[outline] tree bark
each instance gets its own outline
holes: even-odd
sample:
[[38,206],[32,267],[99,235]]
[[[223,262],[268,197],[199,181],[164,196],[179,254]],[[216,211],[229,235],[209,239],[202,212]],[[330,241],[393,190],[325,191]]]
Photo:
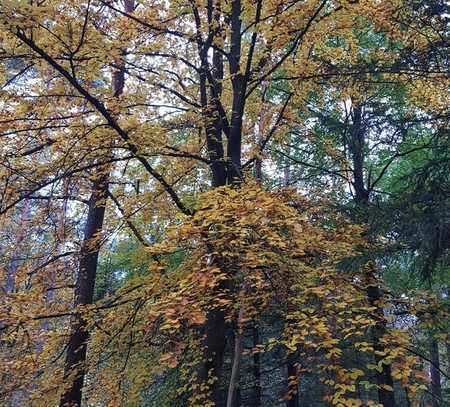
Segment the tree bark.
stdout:
[[[107,182],[106,177],[104,174],[101,178],[95,181],[89,202],[88,212],[81,251],[79,269],[76,283],[74,305],[76,306],[92,304],[93,298],[98,259],[100,247],[99,235],[102,230],[105,211],[105,206]],[[85,374],[85,370],[84,366],[86,358],[87,348],[87,342],[89,338],[89,333],[86,326],[86,322],[82,315],[78,314],[73,319],[71,326],[71,332],[67,348],[64,373],[66,380],[69,380],[69,385],[64,391],[60,400],[60,407],[81,407],[82,392]]]
[[10,293],[14,292],[15,288],[15,283],[16,273],[20,262],[19,257],[25,257],[22,251],[22,244],[26,236],[26,223],[29,219],[30,215],[30,203],[29,199],[25,199],[22,206],[20,215],[20,219],[17,232],[14,243],[14,250],[12,254],[11,258],[7,267],[7,272],[4,291],[6,293]]
[[[349,147],[352,157],[355,195],[354,200],[361,210],[360,217],[362,221],[367,222],[368,218],[368,207],[370,195],[370,186],[367,186],[364,178],[364,152],[365,142],[362,105],[358,104],[353,109],[352,117],[353,121],[350,130],[350,136]],[[375,359],[376,363],[380,362],[382,358],[376,352],[384,352],[384,346],[380,341],[386,331],[386,323],[383,308],[380,304],[383,298],[383,294],[376,280],[375,276],[376,272],[374,264],[370,262],[367,276],[368,280],[366,291],[368,300],[371,305],[375,307],[375,312],[379,319],[373,331],[373,342],[375,353]],[[391,387],[393,390],[393,382],[391,369],[390,365],[382,364],[382,371],[375,373],[378,386],[378,392],[379,402],[385,407],[396,407],[394,391],[390,391],[385,387]]]
[[432,403],[433,407],[440,407],[442,399],[442,392],[441,381],[440,368],[439,349],[437,340],[433,337],[431,335],[429,340],[430,356],[430,367],[431,385]]
[[447,342],[446,346],[447,362],[447,376],[450,377],[450,343]]
[[[232,110],[229,122],[224,114],[221,104],[222,82],[224,75],[224,62],[222,53],[211,47],[214,37],[210,42],[201,40],[201,34],[196,39],[200,62],[199,76],[200,88],[200,101],[206,134],[206,141],[211,162],[210,167],[213,187],[239,184],[242,179],[241,156],[241,148],[243,116],[246,98],[246,86],[248,79],[240,71],[242,26],[241,17],[242,8],[240,0],[231,0],[231,12],[228,16],[231,27],[230,50],[227,60],[232,78]],[[197,379],[204,383],[212,376],[217,378],[210,387],[210,400],[217,406],[224,404],[224,399],[219,386],[226,342],[226,329],[225,312],[219,309],[213,309],[207,313],[204,329],[203,351],[203,361],[199,366]],[[207,0],[208,22],[220,26],[224,14],[221,9],[221,1]],[[218,293],[231,288],[229,281],[222,281],[217,288]],[[223,134],[227,135],[226,155],[223,138]],[[196,23],[196,27],[199,34],[201,30],[200,24]],[[212,48],[212,70],[209,57]],[[220,264],[220,258],[212,260]],[[219,31],[213,35],[222,35]]]
[[[103,228],[106,203],[108,192],[108,174],[104,172],[99,172],[94,180],[90,199],[88,205],[88,210],[80,256],[79,269],[75,286],[75,294],[74,303],[75,307],[92,304],[93,300],[99,253],[101,246],[100,234]],[[80,407],[85,375],[85,366],[87,351],[87,343],[90,335],[88,330],[86,320],[79,314],[74,316],[71,325],[71,332],[67,348],[64,370],[64,376],[69,385],[64,391],[60,399],[59,407]],[[119,67],[112,75],[112,90],[115,97],[119,97],[123,93],[125,82],[124,60],[119,61]],[[125,12],[130,13],[134,11],[135,5],[135,0],[124,0]]]
[[353,108],[353,122],[350,131],[350,141],[349,146],[352,157],[353,169],[353,186],[355,190],[355,202],[363,207],[367,206],[370,192],[366,186],[364,178],[364,144],[365,146],[364,128],[362,120],[362,107],[358,105]]
[[[256,407],[262,405],[261,396],[261,364],[259,351],[253,354],[253,376],[254,384],[253,401],[252,405]],[[252,327],[253,339],[253,347],[255,348],[259,343],[259,328],[256,324]]]
[[243,344],[243,326],[244,310],[242,305],[241,305],[238,316],[235,335],[234,352],[233,362],[230,380],[228,390],[227,400],[226,407],[233,407],[237,406],[236,393],[237,395],[237,389],[239,385],[240,370],[242,358]]
[[287,360],[287,370],[288,386],[288,390],[292,396],[286,401],[286,407],[299,407],[299,403],[298,386],[297,384],[293,385],[289,385],[290,379],[292,377],[297,377],[297,369],[295,366],[295,353],[288,355]]
[[[383,308],[380,304],[383,295],[375,278],[375,269],[373,263],[368,264],[369,269],[367,275],[367,286],[366,290],[369,302],[369,304],[375,308],[375,313],[378,319],[373,331],[373,344],[376,364],[380,364],[383,358],[384,357],[377,354],[385,352],[385,348],[381,340],[386,331],[386,323]],[[378,392],[379,402],[385,407],[396,407],[396,403],[393,388],[393,382],[391,368],[390,364],[381,364],[382,368],[381,372],[376,371],[376,378],[378,386]],[[388,390],[387,386],[393,390]]]
[[241,165],[242,141],[242,134],[243,116],[245,107],[246,89],[247,80],[241,70],[240,62],[241,56],[241,42],[242,38],[241,25],[242,27],[241,15],[242,9],[241,0],[232,0],[231,5],[230,25],[231,29],[229,64],[229,68],[232,79],[232,105],[230,131],[227,149],[228,165],[227,172],[229,184],[235,184],[240,182],[242,178]]
[[226,344],[225,319],[225,312],[219,309],[215,309],[208,312],[205,324],[203,347],[204,345],[203,362],[199,364],[198,373],[198,379],[201,384],[205,383],[213,377],[214,381],[210,386],[210,399],[216,407],[222,404],[222,397],[219,384],[224,357],[224,353]]
[[[446,347],[447,365],[447,377],[450,377],[450,342],[448,341],[446,341]],[[447,298],[450,296],[450,290],[449,288],[445,288],[447,289],[445,290]]]

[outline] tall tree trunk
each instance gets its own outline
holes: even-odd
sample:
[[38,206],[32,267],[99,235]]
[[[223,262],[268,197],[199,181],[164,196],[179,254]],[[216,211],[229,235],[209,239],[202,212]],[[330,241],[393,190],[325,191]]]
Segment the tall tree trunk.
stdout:
[[240,368],[241,368],[243,345],[243,333],[244,307],[242,303],[241,304],[237,320],[235,333],[234,337],[234,352],[232,368],[231,375],[229,383],[226,407],[236,407],[238,403],[237,402],[237,390],[239,386]]
[[[99,236],[102,230],[105,211],[105,207],[107,182],[107,176],[105,174],[95,181],[89,202],[88,212],[81,251],[79,269],[76,283],[74,304],[76,306],[92,304],[100,245]],[[89,333],[86,326],[86,322],[82,315],[77,314],[73,319],[71,326],[71,332],[66,353],[65,368],[65,378],[69,381],[69,385],[65,390],[60,399],[60,407],[81,407],[82,391],[85,373],[84,365],[86,360],[87,344]]]
[[[283,170],[283,185],[287,187],[288,186],[290,185],[291,179],[291,169],[289,161],[287,159]],[[290,147],[288,147],[287,151],[287,155],[290,155]]]
[[200,384],[207,383],[211,378],[213,381],[209,387],[210,395],[210,399],[216,407],[222,405],[222,395],[220,389],[220,380],[226,343],[226,337],[225,312],[219,309],[214,309],[208,312],[205,322],[203,348],[204,346],[203,360],[200,364],[198,370],[198,379]]
[[[14,248],[10,260],[6,267],[6,279],[4,289],[4,294],[10,294],[17,290],[16,283],[16,275],[22,259],[26,258],[26,251],[22,250],[24,249],[23,244],[26,237],[27,226],[26,224],[30,217],[30,200],[26,198],[20,211],[20,218],[18,226],[16,230],[17,232],[14,237],[14,242],[13,240]],[[8,407],[18,407],[23,406],[27,398],[28,389],[20,388],[12,391]],[[0,328],[4,325],[0,319],[0,321]]]
[[265,125],[267,113],[267,107],[265,101],[265,97],[268,86],[268,82],[264,81],[262,84],[261,94],[262,92],[261,101],[261,107],[258,120],[256,131],[256,135],[255,142],[257,150],[258,155],[255,160],[255,177],[258,182],[261,183],[263,178],[262,165],[263,161],[261,156],[263,148],[264,133],[265,129]]
[[[199,71],[200,91],[200,100],[204,122],[208,152],[211,162],[210,166],[211,174],[211,183],[213,187],[225,186],[227,182],[227,175],[222,136],[223,128],[223,120],[217,108],[220,101],[224,71],[222,54],[216,50],[213,50],[212,67],[211,73],[214,83],[208,82],[208,73],[209,65],[207,57],[209,51],[200,41],[198,47],[201,66]],[[203,335],[203,361],[199,364],[197,372],[199,384],[203,384],[212,379],[209,389],[210,393],[210,400],[216,405],[221,405],[222,397],[219,384],[226,345],[226,335],[225,314],[223,310],[216,308],[207,312]],[[217,24],[220,19],[220,0],[215,4],[210,0],[208,0],[208,22],[213,25],[213,19]],[[227,282],[221,282],[217,288],[218,292],[225,288]],[[220,260],[216,257],[212,261],[217,263],[221,267]]]
[[362,116],[362,107],[358,105],[353,108],[353,121],[350,132],[349,148],[352,156],[353,172],[353,185],[355,192],[354,201],[362,207],[366,207],[369,199],[370,192],[366,187],[364,176],[364,157],[365,137]]
[[450,344],[448,341],[446,344],[447,363],[447,376],[450,377]]
[[227,146],[227,153],[228,165],[227,172],[229,184],[235,184],[240,182],[242,178],[241,158],[242,148],[242,136],[243,118],[245,107],[247,81],[242,72],[240,64],[241,60],[242,22],[241,17],[242,7],[241,0],[231,0],[231,7],[230,22],[231,34],[230,38],[229,69],[232,80],[232,106],[229,138]]
[[[260,353],[256,351],[253,355],[253,363],[252,368],[254,384],[253,385],[253,401],[252,405],[256,407],[262,405],[261,395],[261,368]],[[259,328],[256,323],[252,328],[253,348],[256,348],[260,341],[259,336]]]
[[[353,172],[353,185],[355,192],[354,200],[357,205],[360,212],[357,217],[365,222],[368,220],[368,207],[370,195],[370,186],[367,186],[364,178],[364,168],[365,130],[363,122],[363,110],[361,105],[357,104],[353,109],[352,118],[353,122],[350,129],[349,149],[352,156]],[[385,350],[381,340],[386,331],[386,322],[384,316],[384,311],[382,305],[383,294],[376,279],[376,271],[374,263],[368,265],[366,294],[369,302],[375,308],[375,312],[379,320],[373,331],[373,344],[375,352],[375,359],[376,363],[380,362],[382,358],[377,352],[381,353]],[[390,365],[382,364],[382,371],[375,373],[378,386],[378,392],[379,402],[385,407],[396,407],[394,391],[387,390],[393,387],[393,382],[391,369]]]
[[[381,340],[386,332],[386,322],[383,308],[380,304],[382,301],[383,295],[375,276],[376,272],[374,264],[372,262],[368,264],[367,281],[367,286],[366,290],[369,302],[369,304],[375,308],[375,313],[378,319],[378,320],[373,330],[373,344],[376,364],[380,364],[383,358],[382,354],[384,353],[385,349],[384,345]],[[394,384],[393,383],[391,365],[382,363],[382,372],[376,372],[376,378],[378,386],[378,392],[379,402],[385,407],[396,407],[395,395],[393,389]]]
[[[289,378],[294,376],[297,377],[297,370],[295,366],[295,353],[288,355],[286,362],[286,371],[288,386],[288,390],[291,394],[291,398],[286,401],[286,407],[299,407],[298,385],[296,384],[293,386],[289,384],[290,380]],[[290,182],[290,168],[289,163],[290,162],[286,161],[283,174],[283,180],[285,186],[289,186]],[[290,151],[290,147],[288,147],[287,155],[289,155]]]
[[[448,341],[446,341],[446,347],[447,365],[447,377],[449,377],[450,379],[450,342]],[[450,294],[450,289],[448,288],[446,288],[445,293],[446,293],[446,297],[449,298]]]
[[291,378],[293,377],[297,378],[297,369],[295,365],[296,360],[295,353],[288,355],[287,360],[287,369],[288,389],[290,397],[286,402],[286,407],[299,407],[299,403],[298,386],[297,384],[292,384],[293,382]]
[[[241,27],[241,0],[232,0],[230,17],[231,33],[230,53],[228,59],[230,71],[232,78],[232,109],[230,123],[226,125],[228,138],[226,156],[221,133],[225,133],[225,120],[219,107],[219,101],[222,89],[221,82],[223,78],[223,57],[221,53],[213,50],[213,65],[212,72],[209,71],[208,53],[210,49],[205,47],[205,43],[197,42],[198,49],[201,66],[199,71],[200,91],[200,99],[205,125],[208,150],[211,161],[212,185],[218,187],[226,185],[236,185],[242,180],[241,153],[242,126],[245,103],[246,80],[240,71],[241,43],[242,32]],[[212,376],[216,379],[210,386],[210,399],[216,407],[225,403],[219,386],[226,344],[226,324],[224,311],[217,309],[213,309],[207,313],[204,329],[203,354],[204,361],[200,364],[198,372],[198,379],[204,383]],[[220,0],[216,3],[208,0],[208,19],[210,23],[214,18],[218,23],[221,18]],[[220,282],[216,292],[222,292],[226,289],[231,290],[231,279]],[[220,257],[213,260],[221,267],[226,267],[220,262]]]
[[[93,300],[99,253],[101,246],[100,236],[103,226],[108,189],[108,181],[109,175],[100,169],[94,181],[88,205],[88,211],[80,254],[80,263],[75,288],[74,306],[93,304]],[[89,339],[89,334],[86,321],[82,315],[78,314],[73,317],[71,324],[71,332],[67,348],[64,370],[65,379],[70,380],[61,397],[59,407],[81,407],[82,393],[85,375],[85,364],[87,352],[87,343]],[[112,90],[115,97],[119,97],[123,93],[125,82],[125,62],[123,58],[119,63],[119,68],[113,73]],[[135,5],[135,0],[124,0],[124,6],[125,12],[130,13],[134,11]]]
[[442,399],[442,392],[441,381],[440,368],[439,349],[437,340],[433,337],[431,335],[429,339],[430,359],[431,363],[430,364],[431,388],[432,399],[432,403],[433,407],[440,407]]
[[[258,183],[261,184],[263,179],[263,168],[262,170],[263,160],[261,156],[264,137],[265,125],[267,111],[267,107],[265,103],[265,97],[268,86],[268,84],[266,81],[262,83],[261,107],[256,130],[256,137],[255,141],[258,151],[258,155],[255,161],[255,177]],[[260,360],[260,356],[259,352],[254,352],[252,359],[253,389],[252,400],[252,406],[261,406],[261,381]],[[259,344],[259,327],[255,320],[254,324],[251,328],[252,333],[253,349]]]
[[30,203],[29,199],[24,199],[20,214],[20,219],[16,235],[14,241],[14,247],[12,255],[7,268],[6,278],[4,290],[7,293],[12,293],[15,289],[15,281],[16,273],[20,263],[20,257],[25,257],[25,256],[21,249],[22,244],[26,236],[26,223],[29,219],[30,215]]

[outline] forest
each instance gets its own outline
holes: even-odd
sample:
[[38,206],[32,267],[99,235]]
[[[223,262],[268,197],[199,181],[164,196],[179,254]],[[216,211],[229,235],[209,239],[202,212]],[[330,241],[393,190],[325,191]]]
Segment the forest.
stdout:
[[0,0],[0,407],[445,407],[450,405],[450,46],[450,2],[441,0]]

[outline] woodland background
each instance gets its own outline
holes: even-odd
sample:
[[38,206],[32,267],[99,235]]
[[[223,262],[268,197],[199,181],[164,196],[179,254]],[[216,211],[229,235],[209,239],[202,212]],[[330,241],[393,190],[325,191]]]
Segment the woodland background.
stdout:
[[263,406],[310,407],[328,406],[445,407],[450,399],[449,287],[450,263],[449,4],[442,0],[1,0],[0,9],[0,405],[11,407]]

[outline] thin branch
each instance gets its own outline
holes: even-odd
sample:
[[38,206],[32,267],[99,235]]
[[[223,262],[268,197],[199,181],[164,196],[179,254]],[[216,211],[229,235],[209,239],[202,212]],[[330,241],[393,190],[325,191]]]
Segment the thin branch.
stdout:
[[272,149],[270,150],[281,155],[297,164],[316,169],[320,170],[326,173],[338,176],[346,181],[348,181],[347,177],[346,177],[339,172],[337,171],[327,170],[326,168],[302,161],[291,156],[278,149]]
[[74,251],[70,251],[68,252],[62,253],[58,255],[53,256],[45,262],[27,273],[28,276],[31,276],[43,268],[58,260],[63,257],[69,256],[75,253]]
[[145,241],[145,240],[139,231],[133,223],[129,218],[122,207],[120,203],[117,199],[111,192],[112,191],[107,190],[107,194],[111,199],[114,203],[119,211],[122,215],[127,225],[141,244],[145,247],[150,247],[149,243]]
[[[267,136],[262,142],[259,147],[259,152],[262,152],[268,143],[275,133],[275,132],[278,128],[279,123],[280,123],[283,118],[284,113],[293,94],[291,92],[286,99],[279,113],[275,122],[272,127]],[[257,157],[253,157],[247,161],[242,167],[245,168],[255,161]]]
[[100,100],[95,97],[90,93],[61,65],[45,51],[36,44],[32,39],[28,38],[19,27],[14,34],[25,44],[44,59],[47,63],[63,76],[90,104],[94,106],[107,122],[111,128],[115,130],[120,137],[125,141],[129,149],[142,164],[147,171],[160,183],[172,199],[175,204],[181,211],[187,215],[192,215],[193,211],[184,205],[172,187],[159,172],[154,169],[147,160],[138,153],[138,148],[131,140],[127,132],[122,129]]

